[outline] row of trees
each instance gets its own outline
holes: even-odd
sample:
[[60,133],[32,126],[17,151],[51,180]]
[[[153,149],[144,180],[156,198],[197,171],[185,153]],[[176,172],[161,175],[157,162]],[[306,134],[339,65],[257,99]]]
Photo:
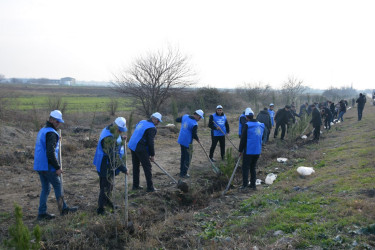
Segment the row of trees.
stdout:
[[289,77],[282,85],[281,90],[272,89],[270,85],[261,83],[251,84],[245,84],[233,92],[227,90],[223,91],[215,88],[207,87],[196,89],[191,88],[195,83],[194,78],[195,74],[191,69],[189,62],[189,58],[181,54],[178,50],[170,49],[166,51],[159,51],[155,53],[150,53],[136,59],[130,67],[115,75],[112,84],[114,90],[124,95],[134,97],[141,105],[141,110],[146,116],[150,116],[153,112],[162,110],[173,104],[179,110],[186,108],[193,110],[197,108],[210,109],[214,110],[217,104],[224,105],[227,110],[238,105],[251,106],[257,111],[273,102],[278,104],[278,106],[294,103],[298,104],[311,99],[309,95],[302,96],[306,89],[302,81],[293,77]]

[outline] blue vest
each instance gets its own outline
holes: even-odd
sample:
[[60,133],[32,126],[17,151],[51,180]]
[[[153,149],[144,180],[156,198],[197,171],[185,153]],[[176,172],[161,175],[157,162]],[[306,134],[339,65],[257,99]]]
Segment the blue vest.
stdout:
[[194,126],[198,125],[197,121],[194,119],[189,118],[189,114],[188,116],[187,114],[182,117],[182,122],[180,131],[179,136],[177,142],[181,145],[187,147],[192,143],[192,131]]
[[268,112],[270,116],[271,120],[271,123],[273,127],[274,125],[274,119],[275,111],[273,110],[268,109]]
[[226,128],[225,126],[226,120],[226,116],[224,115],[220,116],[215,113],[213,115],[213,120],[216,124],[214,124],[216,128],[217,124],[218,125],[225,134],[224,134],[219,130],[214,130],[214,136],[225,136],[226,132]]
[[39,171],[52,171],[52,172],[56,171],[54,167],[48,164],[47,152],[46,147],[46,134],[49,132],[54,132],[58,137],[58,139],[55,150],[56,159],[58,159],[59,151],[59,135],[56,130],[51,127],[43,127],[38,133],[36,141],[34,157],[34,170]]
[[257,122],[250,122],[250,121],[246,123],[248,127],[247,132],[247,137],[246,154],[251,155],[257,155],[261,154],[262,144],[262,139],[264,128],[265,127],[263,123]]
[[104,155],[106,155],[103,150],[101,143],[104,138],[109,137],[113,137],[113,136],[109,129],[107,127],[103,129],[100,135],[100,136],[96,150],[93,162],[94,165],[96,166],[97,172],[101,172],[100,171],[102,160]]
[[243,114],[239,117],[239,128],[238,133],[240,137],[242,133],[242,127],[241,118],[246,116]]
[[154,122],[153,124],[152,122],[146,120],[142,120],[137,124],[135,129],[129,141],[128,146],[132,151],[135,151],[138,143],[142,138],[144,134],[145,131],[150,128],[155,128]]

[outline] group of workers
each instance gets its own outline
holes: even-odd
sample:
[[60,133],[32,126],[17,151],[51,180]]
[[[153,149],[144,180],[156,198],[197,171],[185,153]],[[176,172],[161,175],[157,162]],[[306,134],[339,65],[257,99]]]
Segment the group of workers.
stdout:
[[[301,117],[307,114],[312,114],[311,122],[314,128],[314,140],[319,140],[322,118],[325,118],[325,128],[329,129],[336,113],[343,122],[343,116],[346,111],[346,101],[340,101],[338,111],[332,102],[327,101],[324,105],[311,104],[305,103],[301,106],[299,115],[296,113],[294,104],[288,105],[275,112],[273,103],[259,112],[256,118],[252,108],[246,108],[239,118],[239,127],[238,132],[240,143],[238,148],[239,157],[243,156],[242,172],[243,182],[240,189],[256,189],[256,164],[262,150],[262,145],[266,144],[273,127],[275,127],[273,138],[277,137],[279,128],[281,128],[281,141],[285,136],[288,124],[295,121],[295,117]],[[77,211],[78,207],[68,207],[63,198],[61,160],[60,144],[61,137],[57,130],[64,121],[60,110],[55,110],[50,113],[49,118],[44,127],[38,133],[36,142],[34,158],[34,168],[39,174],[42,188],[40,196],[38,215],[37,220],[52,219],[56,217],[52,214],[47,213],[47,199],[52,185],[54,189],[56,200],[62,202],[60,214],[63,215]],[[128,174],[128,170],[123,157],[126,151],[126,119],[122,117],[117,117],[114,122],[103,129],[100,135],[93,162],[98,173],[100,190],[99,195],[97,213],[101,215],[105,213],[105,206],[115,210],[115,206],[111,200],[111,193],[113,189],[114,177],[121,172]],[[133,170],[133,177],[132,190],[142,190],[143,188],[140,184],[140,165],[142,165],[147,185],[146,192],[154,192],[158,190],[153,186],[151,162],[155,162],[155,154],[154,141],[157,131],[156,127],[162,120],[162,115],[158,112],[154,112],[149,119],[138,122],[128,144],[131,153]],[[204,112],[200,108],[191,115],[186,114],[180,117],[176,118],[175,122],[182,123],[177,141],[180,146],[181,153],[179,178],[190,178],[188,172],[192,154],[191,146],[193,139],[200,143],[197,131],[199,121],[204,118]],[[211,145],[209,153],[210,161],[215,162],[213,157],[216,146],[220,143],[220,156],[224,161],[225,151],[225,138],[230,132],[229,123],[222,106],[218,105],[215,112],[209,116],[208,126],[211,130]],[[358,106],[358,120],[362,119],[362,113],[366,99],[361,93],[357,100]]]

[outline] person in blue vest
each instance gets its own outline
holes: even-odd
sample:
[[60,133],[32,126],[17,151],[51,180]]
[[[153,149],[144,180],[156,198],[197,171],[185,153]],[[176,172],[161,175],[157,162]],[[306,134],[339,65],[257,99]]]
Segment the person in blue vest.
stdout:
[[105,213],[104,207],[107,206],[111,209],[116,209],[111,199],[111,194],[113,189],[114,179],[114,175],[118,175],[120,171],[126,174],[128,174],[127,168],[122,160],[122,155],[126,153],[121,151],[123,140],[126,140],[126,135],[122,135],[127,131],[126,124],[126,120],[122,117],[117,117],[114,122],[106,127],[101,131],[93,162],[96,167],[97,172],[99,176],[100,193],[99,193],[97,214],[102,215]]
[[182,123],[178,139],[177,141],[180,145],[181,150],[180,173],[180,178],[188,178],[190,177],[187,172],[189,168],[190,163],[190,159],[189,146],[194,138],[199,143],[199,139],[197,133],[198,126],[198,122],[200,119],[204,119],[204,112],[200,109],[195,111],[193,115],[186,114],[181,117],[176,118],[176,122]]
[[[62,191],[61,174],[62,172],[60,164],[58,160],[60,137],[57,130],[64,121],[62,118],[62,114],[59,110],[55,110],[50,113],[49,118],[45,125],[38,133],[36,141],[34,157],[34,170],[38,172],[40,179],[42,188],[41,192],[37,220],[47,220],[54,219],[56,215],[47,213],[47,200],[51,189],[51,185],[53,186],[55,193],[56,200],[58,201],[62,195]],[[61,215],[64,215],[68,213],[77,211],[77,207],[68,207],[64,200],[63,202]]]
[[238,133],[240,139],[241,137],[242,129],[243,125],[247,122],[246,121],[245,111],[243,111],[243,112],[239,118],[239,126]]
[[[256,164],[259,157],[261,153],[262,147],[262,138],[264,130],[264,124],[257,121],[254,117],[254,112],[248,107],[245,111],[247,122],[243,127],[240,141],[239,150],[239,157],[243,156],[243,164],[242,168],[243,180],[243,186],[239,189],[243,190],[248,187],[256,191]],[[250,169],[250,184],[248,181],[249,171]]]
[[210,115],[209,120],[208,127],[211,128],[211,135],[212,143],[210,149],[209,156],[212,162],[216,162],[214,161],[213,156],[216,146],[218,142],[220,143],[220,147],[221,159],[224,160],[225,152],[225,134],[229,134],[230,130],[229,126],[228,121],[223,111],[223,107],[219,104],[216,108],[216,112],[214,114]]
[[272,126],[270,127],[274,127],[274,122],[275,124],[274,120],[275,114],[274,108],[274,104],[272,102],[269,106],[268,112],[270,116],[271,120],[271,124]]
[[157,112],[151,115],[150,119],[141,121],[137,124],[128,144],[129,149],[131,150],[133,170],[133,185],[132,190],[139,190],[144,188],[139,185],[140,180],[140,164],[142,164],[146,180],[147,186],[146,192],[153,192],[158,190],[154,188],[152,178],[152,168],[151,164],[154,160],[155,153],[154,146],[154,139],[156,135],[157,131],[155,126],[162,122],[162,115]]

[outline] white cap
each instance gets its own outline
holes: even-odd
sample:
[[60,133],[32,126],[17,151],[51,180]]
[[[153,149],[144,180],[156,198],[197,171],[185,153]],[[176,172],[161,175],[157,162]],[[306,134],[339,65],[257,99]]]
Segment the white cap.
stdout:
[[246,108],[245,111],[245,116],[252,115],[254,115],[254,113],[251,108]]
[[215,108],[218,109],[223,109],[222,105],[219,105]]
[[125,132],[127,131],[126,124],[126,119],[123,117],[118,117],[117,119],[116,117],[115,123],[118,127],[121,132]]
[[162,122],[162,115],[158,112],[156,112],[152,114],[151,117],[152,118],[153,117],[157,119],[161,122]]
[[50,113],[50,117],[52,117],[58,121],[58,122],[63,123],[64,123],[64,120],[62,119],[62,115],[61,111],[57,110],[55,110]]
[[203,114],[204,116],[204,112],[200,109],[198,110],[196,110],[195,113],[199,115],[202,119],[204,119]]
[[268,106],[274,106],[274,104],[272,103]]

